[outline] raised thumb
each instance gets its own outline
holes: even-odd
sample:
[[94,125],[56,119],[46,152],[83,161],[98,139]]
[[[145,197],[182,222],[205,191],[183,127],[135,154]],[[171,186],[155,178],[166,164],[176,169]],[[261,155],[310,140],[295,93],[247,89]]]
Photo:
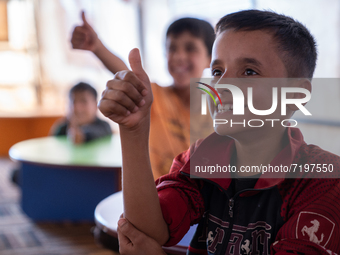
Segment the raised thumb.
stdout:
[[144,82],[149,82],[149,80],[148,76],[144,70],[142,66],[141,58],[140,53],[138,48],[135,48],[131,50],[129,54],[129,60],[130,66],[132,70],[139,79]]
[[82,25],[86,26],[90,26],[89,25],[87,21],[85,16],[85,12],[83,10],[81,14],[81,15],[83,23],[85,23]]

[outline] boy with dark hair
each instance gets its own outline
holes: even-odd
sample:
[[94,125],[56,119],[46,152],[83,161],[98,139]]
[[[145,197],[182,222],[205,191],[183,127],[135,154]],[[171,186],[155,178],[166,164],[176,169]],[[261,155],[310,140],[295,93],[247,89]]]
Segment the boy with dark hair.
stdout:
[[235,31],[253,31],[258,30],[267,31],[272,34],[274,40],[277,44],[278,49],[278,53],[284,64],[288,73],[288,78],[298,78],[302,77],[307,78],[312,78],[315,69],[317,56],[316,43],[313,37],[309,32],[307,28],[297,21],[289,17],[282,15],[266,11],[252,10],[229,14],[219,20],[215,28],[217,35],[228,29],[232,29]]
[[166,37],[173,36],[177,37],[178,36],[185,32],[189,32],[194,36],[201,39],[204,43],[206,48],[208,51],[209,56],[211,56],[212,50],[212,46],[214,42],[215,38],[214,32],[212,29],[212,27],[208,22],[194,18],[182,18],[173,22],[168,28],[166,33]]
[[[150,107],[153,99],[148,78],[142,67],[138,50],[130,51],[129,59],[132,70],[117,73],[114,79],[108,82],[99,105],[103,114],[119,124],[123,156],[123,179],[124,217],[139,230],[155,240],[149,250],[159,245],[174,245],[182,238],[192,224],[199,224],[188,250],[188,254],[333,254],[340,253],[339,237],[340,233],[340,204],[340,181],[328,174],[326,179],[316,179],[309,173],[296,174],[294,179],[289,173],[281,172],[273,177],[273,173],[241,172],[243,166],[291,166],[295,164],[301,166],[326,163],[333,166],[333,172],[338,174],[340,167],[340,157],[314,146],[306,144],[299,129],[270,123],[255,128],[239,125],[230,126],[219,124],[215,125],[215,132],[204,140],[200,140],[175,158],[169,174],[161,177],[154,186],[148,155],[148,139],[150,116]],[[211,69],[213,80],[222,102],[216,105],[210,99],[209,106],[212,119],[232,119],[240,123],[241,118],[247,120],[254,118],[250,105],[244,104],[244,116],[232,115],[233,96],[230,90],[218,87],[223,82],[223,78],[239,78],[235,85],[245,94],[249,86],[253,89],[252,99],[253,107],[259,110],[271,109],[273,88],[292,87],[311,92],[311,79],[315,68],[316,54],[315,41],[306,28],[289,17],[266,11],[251,10],[225,15],[216,26],[216,38],[212,53]],[[190,163],[196,165],[217,164],[223,166],[231,165],[238,170],[234,173],[227,172],[224,178],[190,179]],[[271,119],[283,120],[291,117],[300,107],[294,104],[287,104],[283,115],[278,108],[269,115]],[[129,246],[128,233],[123,231],[124,250],[126,254],[138,252],[138,247]],[[304,94],[298,92],[289,94],[290,99],[302,99]],[[263,84],[261,78],[278,78],[275,83]],[[143,105],[134,112],[129,111],[142,101]],[[124,96],[116,96],[122,89],[124,83]],[[119,228],[129,226],[122,220]],[[269,116],[255,116],[261,121]],[[289,83],[291,77],[298,78]]]
[[57,122],[51,129],[51,134],[56,136],[67,135],[70,140],[75,144],[79,144],[113,134],[112,133],[110,126],[107,122],[100,120],[97,116],[97,92],[91,85],[81,82],[71,88],[69,92],[69,106],[66,119],[63,119]]
[[[111,127],[106,121],[100,120],[97,116],[97,91],[90,85],[81,81],[70,89],[69,94],[69,105],[67,115],[66,117],[56,121],[50,131],[50,135],[59,136],[66,136],[75,144],[81,144],[99,138],[110,135],[112,134]],[[19,184],[20,180],[20,169],[14,169],[11,178],[15,184]]]
[[[213,27],[206,21],[194,18],[183,18],[173,22],[169,27],[166,34],[166,55],[169,72],[173,79],[171,86],[166,87],[162,87],[153,82],[151,85],[155,99],[151,108],[151,125],[149,150],[153,174],[155,179],[163,175],[168,173],[173,159],[176,155],[185,150],[190,146],[190,113],[189,109],[190,101],[190,77],[201,77],[205,68],[209,67],[213,42],[215,37]],[[94,30],[87,21],[84,12],[82,13],[83,25],[75,27],[71,40],[73,48],[92,51],[113,74],[120,71],[129,69],[122,60],[108,50],[100,40]],[[211,126],[206,126],[206,135],[212,132]],[[136,111],[132,107],[131,112]]]

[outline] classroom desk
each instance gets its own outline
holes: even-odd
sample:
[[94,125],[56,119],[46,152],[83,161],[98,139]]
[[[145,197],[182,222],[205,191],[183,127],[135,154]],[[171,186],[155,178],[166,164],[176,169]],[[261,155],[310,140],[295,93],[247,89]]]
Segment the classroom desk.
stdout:
[[[123,212],[123,199],[122,192],[120,191],[106,198],[100,202],[97,206],[95,210],[95,222],[97,227],[112,237],[117,238],[117,223],[120,217]],[[185,255],[187,248],[190,243],[191,239],[195,232],[197,225],[195,225],[190,228],[188,232],[178,244],[172,247],[163,247],[164,251],[169,254],[181,254]]]
[[81,145],[74,145],[64,137],[47,137],[32,139],[20,142],[11,147],[9,154],[12,159],[21,163],[21,178],[20,184],[22,191],[22,196],[21,203],[23,211],[30,217],[35,220],[44,221],[59,221],[63,220],[80,221],[86,220],[93,221],[93,213],[96,206],[102,199],[120,190],[121,149],[119,135],[112,135],[114,136],[100,139]]

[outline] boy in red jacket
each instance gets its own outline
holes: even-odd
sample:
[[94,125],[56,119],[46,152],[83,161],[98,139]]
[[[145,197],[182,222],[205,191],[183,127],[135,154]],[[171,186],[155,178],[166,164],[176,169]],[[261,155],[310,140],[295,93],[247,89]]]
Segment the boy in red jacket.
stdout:
[[[274,179],[272,173],[242,172],[242,167],[279,166],[325,164],[331,165],[334,173],[340,171],[340,158],[313,145],[306,145],[299,129],[268,123],[256,128],[249,126],[216,124],[214,134],[192,145],[191,149],[176,157],[169,174],[162,177],[154,185],[148,154],[148,139],[150,116],[150,108],[153,98],[148,77],[142,68],[139,53],[135,48],[130,53],[129,59],[132,70],[120,72],[109,82],[100,102],[99,107],[103,114],[119,124],[123,155],[123,177],[124,217],[138,229],[156,241],[152,244],[173,245],[179,242],[191,224],[200,223],[189,247],[188,254],[330,254],[339,253],[340,219],[339,193],[340,184],[338,179],[322,179],[312,179],[310,174],[300,175],[295,180],[282,170]],[[272,102],[271,92],[275,86],[279,89],[290,86],[305,91],[311,91],[311,82],[316,62],[316,49],[314,39],[303,25],[288,17],[267,11],[249,10],[226,15],[216,25],[216,40],[213,48],[211,68],[214,85],[224,83],[222,78],[243,78],[249,82],[237,82],[237,86],[245,95],[250,83],[253,87],[253,108],[264,110],[271,108]],[[233,119],[235,123],[255,118],[249,104],[244,104],[243,115],[232,115],[233,97],[229,89],[217,88],[221,101],[220,106],[210,102],[210,112],[213,119]],[[227,173],[223,179],[190,179],[190,165],[207,165],[233,166],[237,171],[233,173]],[[282,121],[291,117],[303,105],[287,104],[282,115],[280,107],[269,115],[271,119]],[[274,84],[252,84],[258,78],[283,78]],[[286,94],[291,99],[302,99],[304,94],[298,92]],[[285,78],[298,78],[290,85]],[[127,255],[139,249],[125,249]],[[257,116],[257,119],[265,120],[269,116]]]

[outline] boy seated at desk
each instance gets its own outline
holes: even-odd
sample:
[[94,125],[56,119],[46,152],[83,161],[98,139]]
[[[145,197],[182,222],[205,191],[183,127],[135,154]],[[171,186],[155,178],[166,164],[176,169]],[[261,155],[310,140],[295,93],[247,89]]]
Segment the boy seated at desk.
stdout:
[[[97,91],[90,85],[81,81],[70,89],[69,94],[69,103],[67,117],[56,121],[56,123],[51,127],[50,135],[59,136],[66,136],[75,144],[82,144],[86,142],[106,136],[111,135],[112,131],[110,126],[106,121],[100,120],[97,116]],[[12,183],[19,184],[20,180],[20,169],[14,169],[11,175]]]
[[90,85],[81,81],[70,89],[69,94],[69,103],[67,116],[55,123],[51,130],[51,135],[58,136],[65,135],[75,144],[80,144],[112,134],[111,127],[107,122],[102,120],[97,117],[97,91]]
[[[315,146],[306,144],[299,129],[263,121],[269,117],[253,114],[248,104],[244,104],[244,115],[233,115],[230,105],[234,105],[235,98],[228,89],[217,88],[224,107],[209,100],[210,115],[215,119],[228,119],[237,122],[259,119],[266,123],[260,127],[217,124],[212,135],[193,144],[190,149],[175,157],[169,174],[161,177],[154,184],[148,153],[148,138],[150,122],[150,108],[153,98],[149,80],[142,67],[138,50],[133,49],[128,57],[133,72],[125,71],[117,73],[114,79],[108,82],[98,107],[104,115],[119,124],[123,159],[123,175],[124,219],[119,222],[121,254],[162,254],[161,245],[171,246],[179,242],[192,224],[199,224],[188,249],[189,254],[340,254],[340,218],[340,180],[325,172],[323,178],[311,178],[310,173],[303,173],[294,178],[283,172],[274,177],[271,173],[258,174],[258,172],[241,173],[242,166],[291,165],[332,164],[337,176],[340,169],[340,157]],[[250,10],[225,15],[216,26],[216,37],[212,54],[211,70],[214,84],[226,84],[221,78],[244,78],[235,84],[246,96],[249,83],[271,78],[279,78],[275,84],[257,84],[253,88],[252,100],[255,110],[271,109],[273,88],[293,87],[311,91],[311,82],[316,63],[316,48],[314,39],[303,25],[288,17],[267,11]],[[223,178],[190,179],[190,164],[203,165],[210,160],[210,165],[233,166],[238,170],[232,174],[227,172]],[[300,108],[297,104],[287,104],[284,108],[286,112],[281,114],[280,106],[270,114],[270,119],[287,120]],[[305,98],[304,93],[288,93],[287,97],[295,100]],[[125,96],[116,96],[123,87]],[[126,226],[137,228],[126,232]],[[138,230],[146,234],[138,238]],[[292,85],[287,78],[296,78]]]

